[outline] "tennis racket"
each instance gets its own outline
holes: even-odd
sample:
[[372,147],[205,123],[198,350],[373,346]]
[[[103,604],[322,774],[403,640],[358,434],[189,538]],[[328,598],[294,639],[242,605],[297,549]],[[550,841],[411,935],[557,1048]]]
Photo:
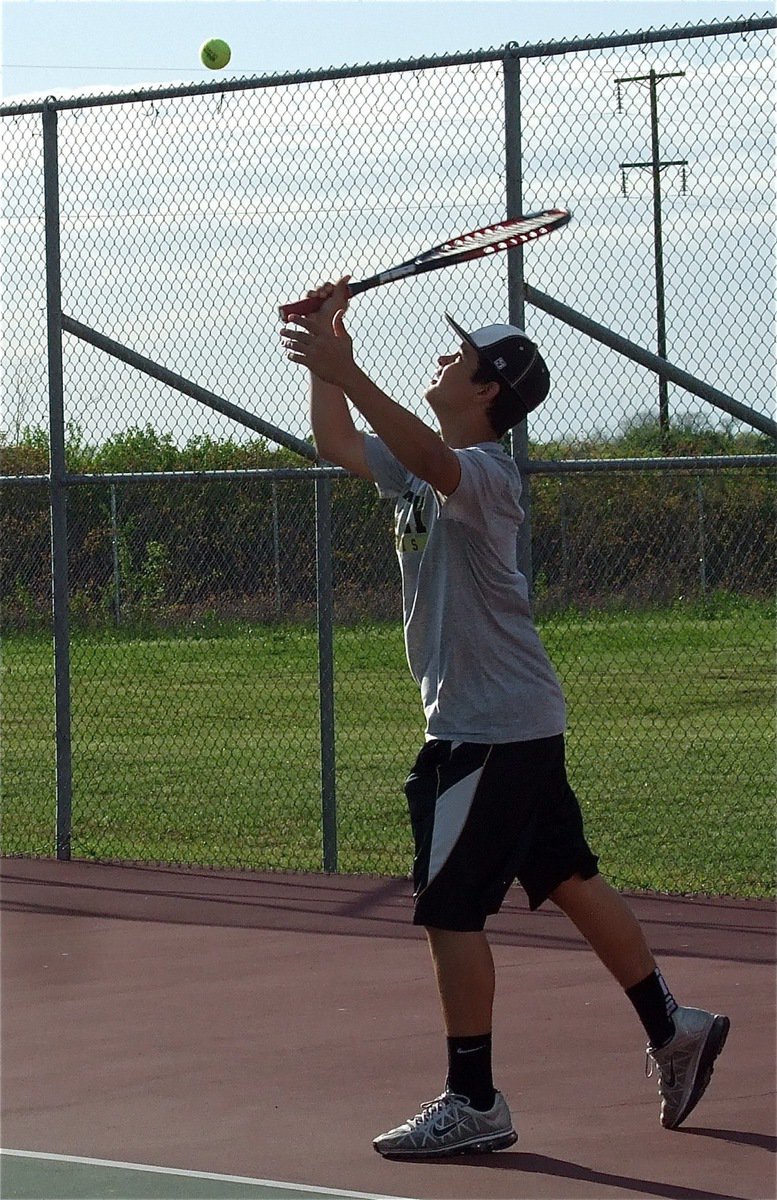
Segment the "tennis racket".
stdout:
[[[360,281],[348,284],[348,295],[351,297],[401,278],[419,274],[468,261],[520,246],[561,228],[570,221],[571,213],[565,209],[551,209],[521,216],[463,234],[429,250],[408,261]],[[317,311],[324,301],[319,297],[311,297],[279,306],[281,319],[286,321],[296,314],[307,314]]]

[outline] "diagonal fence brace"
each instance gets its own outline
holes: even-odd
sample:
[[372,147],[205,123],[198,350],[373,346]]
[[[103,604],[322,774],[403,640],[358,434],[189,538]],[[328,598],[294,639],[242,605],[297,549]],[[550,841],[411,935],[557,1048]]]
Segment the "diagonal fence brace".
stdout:
[[562,303],[524,283],[524,297],[527,302],[634,361],[646,367],[657,374],[770,437],[777,439],[777,423],[758,411],[736,400],[670,363],[661,357],[642,348]]
[[229,418],[313,462],[317,461],[316,451],[310,443],[304,441],[211,392],[81,323],[63,314],[61,319],[62,329],[88,343]]

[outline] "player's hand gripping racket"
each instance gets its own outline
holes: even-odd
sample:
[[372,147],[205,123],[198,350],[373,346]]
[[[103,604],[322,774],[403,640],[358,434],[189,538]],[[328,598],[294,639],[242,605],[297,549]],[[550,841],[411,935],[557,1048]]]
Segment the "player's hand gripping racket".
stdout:
[[[360,281],[348,283],[348,293],[350,297],[398,279],[427,272],[511,249],[546,235],[564,226],[570,221],[571,213],[565,209],[551,209],[525,215],[463,234],[429,250],[404,263]],[[324,301],[316,296],[281,305],[279,309],[280,317],[286,321],[296,314],[307,314],[317,311]]]

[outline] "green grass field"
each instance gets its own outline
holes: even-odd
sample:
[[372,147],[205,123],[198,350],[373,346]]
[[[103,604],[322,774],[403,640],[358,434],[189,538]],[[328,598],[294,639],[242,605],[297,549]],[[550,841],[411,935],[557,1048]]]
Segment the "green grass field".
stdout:
[[[306,626],[204,627],[174,633],[74,632],[71,657],[73,716],[73,856],[242,868],[320,869],[322,860],[316,631]],[[677,608],[636,614],[561,614],[541,622],[541,632],[565,687],[569,705],[568,761],[570,778],[581,800],[590,840],[607,875],[619,886],[757,897],[774,893],[774,619],[769,606],[750,602],[706,612]],[[339,867],[343,872],[407,873],[411,852],[401,783],[422,736],[420,703],[407,671],[399,626],[384,624],[337,629],[335,647]],[[49,637],[11,634],[4,638],[3,848],[6,854],[52,855],[55,822],[54,791],[52,653]]]

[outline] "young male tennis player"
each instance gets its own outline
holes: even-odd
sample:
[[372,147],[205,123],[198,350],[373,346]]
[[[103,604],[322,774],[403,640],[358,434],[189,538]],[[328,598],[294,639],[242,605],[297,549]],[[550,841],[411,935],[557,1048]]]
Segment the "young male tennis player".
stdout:
[[[629,997],[648,1035],[648,1056],[657,1070],[663,1127],[677,1128],[703,1095],[729,1030],[729,1018],[675,1003],[627,902],[603,880],[585,837],[579,804],[566,778],[564,759],[565,704],[561,688],[532,621],[525,578],[516,566],[516,530],[522,519],[520,473],[498,440],[546,398],[549,375],[537,348],[521,329],[496,324],[468,333],[447,317],[461,344],[442,357],[425,394],[443,436],[385,395],[355,363],[351,339],[344,326],[347,278],[309,293],[325,300],[318,314],[296,318],[280,332],[288,357],[310,369],[312,426],[319,456],[377,484],[381,496],[394,498],[397,551],[401,569],[406,647],[411,673],[421,689],[427,737],[405,784],[414,838],[414,921],[427,932],[447,1036],[448,1072],[443,1092],[404,1123],[374,1139],[382,1155],[419,1158],[454,1153],[499,1150],[518,1140],[508,1106],[493,1084],[491,1038],[495,975],[485,925],[517,878],[534,910],[549,898],[570,918]],[[366,434],[355,428],[348,401],[363,415],[373,432]]]

